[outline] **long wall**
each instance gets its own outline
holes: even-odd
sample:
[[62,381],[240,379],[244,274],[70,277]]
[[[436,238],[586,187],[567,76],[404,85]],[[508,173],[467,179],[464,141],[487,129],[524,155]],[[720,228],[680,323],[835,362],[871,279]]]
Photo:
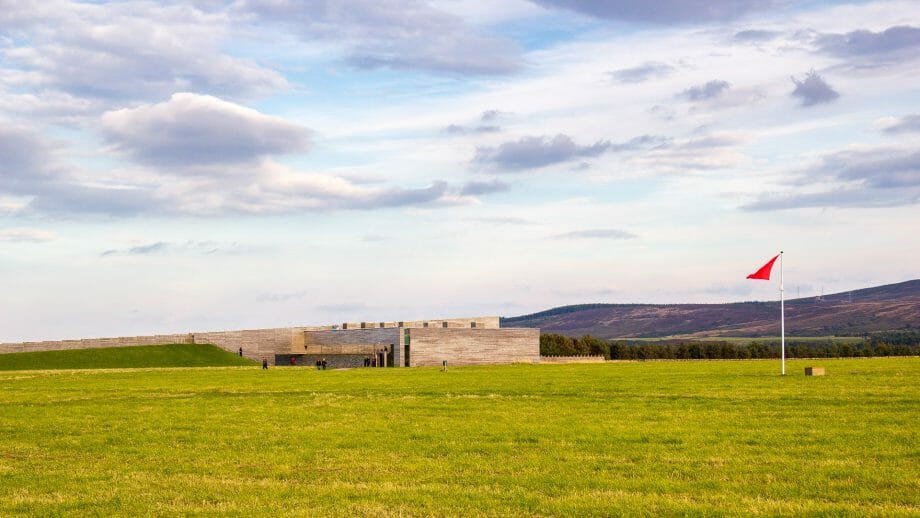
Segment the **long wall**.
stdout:
[[0,344],[0,354],[8,353],[101,348],[181,343],[198,344],[211,344],[237,354],[239,349],[243,348],[243,356],[258,361],[264,358],[271,364],[275,364],[275,354],[289,354],[291,350],[292,336],[301,335],[305,328],[281,328],[161,335],[105,338]]
[[393,350],[393,359],[395,366],[401,366],[398,345],[401,328],[379,328],[351,329],[334,331],[328,330],[309,330],[301,333],[295,337],[291,348],[293,354],[317,355],[321,357],[325,355],[355,355],[360,358],[373,355],[384,347]]
[[[276,355],[315,354],[323,351],[309,349],[308,340],[315,344],[386,345],[395,344],[393,362],[397,366],[405,365],[405,331],[411,332],[410,347],[410,365],[440,365],[443,359],[455,365],[524,362],[539,361],[539,329],[499,329],[498,317],[477,317],[479,318],[404,322],[405,327],[370,327],[353,329],[333,331],[332,326],[312,327],[296,327],[104,338],[0,344],[0,354],[9,353],[169,344],[174,343],[211,344],[236,354],[241,348],[245,357],[257,361],[266,360],[271,364],[275,363]],[[473,321],[477,326],[471,329]]]
[[409,366],[440,366],[445,359],[451,365],[467,365],[513,363],[524,362],[528,363],[539,362],[539,329],[521,328],[488,329],[428,328],[415,328],[409,330]]
[[53,341],[10,343],[0,344],[0,354],[8,353],[63,350],[105,348],[114,347],[187,343],[194,343],[192,335],[187,333],[181,334],[100,338]]
[[[485,316],[481,317],[440,319],[409,321],[400,321],[380,322],[376,321],[356,322],[345,322],[334,327],[339,330],[348,330],[382,328],[421,328],[426,327],[431,328],[435,327],[440,328],[469,328],[473,327],[480,328],[500,328],[500,317],[494,316]],[[320,329],[331,330],[333,326],[325,326],[321,328],[310,328],[319,330]]]
[[300,340],[295,338],[293,353],[315,353],[320,354],[324,352],[323,347],[329,347],[329,352],[336,352],[337,347],[352,345],[387,346],[397,343],[400,330],[396,328],[371,328],[367,329],[353,329],[334,331],[329,330],[307,331],[301,334]]
[[265,359],[270,364],[275,364],[275,354],[290,354],[293,337],[302,333],[305,328],[273,328],[267,329],[194,333],[194,343],[211,344],[237,354],[242,347],[243,356],[258,361]]

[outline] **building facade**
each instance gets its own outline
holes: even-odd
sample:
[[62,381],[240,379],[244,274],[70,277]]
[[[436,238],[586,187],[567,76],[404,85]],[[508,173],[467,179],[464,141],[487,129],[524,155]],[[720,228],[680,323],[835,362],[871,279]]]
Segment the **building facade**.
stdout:
[[473,318],[388,322],[349,322],[327,326],[282,328],[176,334],[0,344],[0,354],[6,353],[166,344],[171,343],[210,344],[257,361],[264,360],[273,365],[312,365],[324,359],[329,367],[361,367],[369,364],[382,367],[439,366],[446,362],[450,365],[470,365],[516,363],[534,363],[539,361],[539,329],[525,328],[501,328],[499,316]]
[[293,339],[290,355],[276,360],[282,365],[286,360],[296,365],[301,360],[308,365],[324,359],[336,366],[365,366],[368,360],[376,366],[412,367],[419,366],[462,365],[513,363],[531,363],[539,361],[539,330],[527,328],[501,328],[498,316],[477,318],[403,322],[346,323],[329,329],[307,329]]

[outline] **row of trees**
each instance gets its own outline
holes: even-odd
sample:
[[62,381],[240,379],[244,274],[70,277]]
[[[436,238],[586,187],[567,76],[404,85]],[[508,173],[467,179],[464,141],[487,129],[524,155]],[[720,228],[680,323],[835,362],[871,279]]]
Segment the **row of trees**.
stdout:
[[879,332],[871,334],[868,339],[873,345],[882,343],[890,345],[916,345],[920,344],[920,331],[898,330],[892,331]]
[[[724,359],[779,358],[781,354],[781,345],[779,341],[753,341],[749,343],[721,341],[664,340],[656,342],[644,342],[628,340],[606,341],[586,335],[579,339],[557,334],[542,334],[540,341],[541,356],[603,355],[607,359],[643,360],[648,359]],[[794,338],[786,340],[786,357],[793,358],[873,357],[878,356],[909,356],[920,355],[920,333],[907,331],[875,333],[858,342],[831,339],[823,340],[798,340]]]
[[540,354],[543,356],[571,356],[594,355],[603,355],[609,359],[610,357],[610,345],[607,341],[595,338],[590,335],[585,335],[580,339],[572,338],[568,336],[557,334],[541,334],[540,339]]

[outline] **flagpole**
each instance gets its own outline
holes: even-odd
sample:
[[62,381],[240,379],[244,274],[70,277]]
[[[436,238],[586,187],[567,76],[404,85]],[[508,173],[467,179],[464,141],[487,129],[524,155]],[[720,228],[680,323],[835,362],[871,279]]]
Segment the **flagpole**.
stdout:
[[782,375],[785,375],[785,337],[784,314],[784,291],[783,268],[783,250],[780,253],[780,263],[781,279],[780,283],[781,305],[781,349]]

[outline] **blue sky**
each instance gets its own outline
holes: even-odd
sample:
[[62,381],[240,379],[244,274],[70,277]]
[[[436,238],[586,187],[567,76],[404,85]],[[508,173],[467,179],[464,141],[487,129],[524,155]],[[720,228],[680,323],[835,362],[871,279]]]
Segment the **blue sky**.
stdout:
[[746,276],[783,248],[787,296],[808,296],[918,278],[920,213],[920,15],[915,2],[793,2],[782,0],[702,1],[475,0],[294,2],[261,0],[170,2],[0,2],[0,284],[0,342],[488,314],[517,315],[565,304],[593,302],[715,302],[776,299],[778,284],[744,280]]

